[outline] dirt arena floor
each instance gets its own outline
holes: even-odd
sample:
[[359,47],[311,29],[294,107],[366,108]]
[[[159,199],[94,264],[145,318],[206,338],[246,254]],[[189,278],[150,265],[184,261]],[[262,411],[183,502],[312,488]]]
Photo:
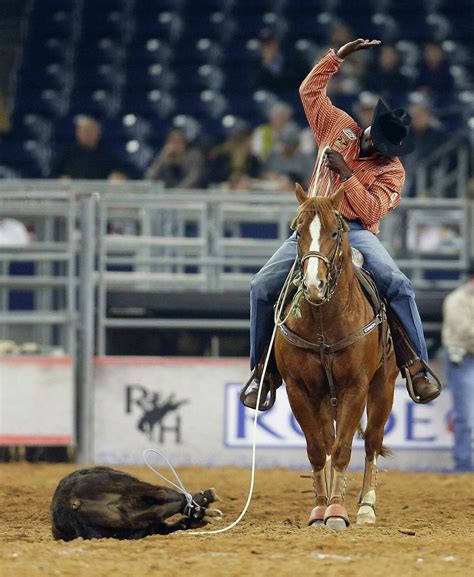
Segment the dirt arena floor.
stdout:
[[[49,502],[59,479],[76,468],[70,465],[1,464],[0,469],[0,577],[71,576],[137,576],[144,577],[161,575],[171,577],[187,575],[208,577],[227,576],[302,576],[317,575],[346,577],[397,576],[463,577],[473,573],[472,537],[474,477],[470,475],[452,475],[379,472],[378,524],[374,527],[352,525],[344,532],[336,533],[326,529],[307,527],[306,522],[312,503],[310,479],[301,479],[298,472],[279,469],[258,471],[254,500],[246,517],[236,528],[222,535],[198,537],[181,532],[168,536],[152,536],[139,541],[94,540],[90,541],[54,542],[50,533]],[[193,467],[180,469],[185,484],[193,491],[215,486],[223,500],[221,507],[229,524],[238,515],[245,501],[250,471],[233,468],[208,469]],[[361,475],[353,472],[348,479],[348,510],[354,520]],[[152,483],[156,478],[144,466],[124,469]]]

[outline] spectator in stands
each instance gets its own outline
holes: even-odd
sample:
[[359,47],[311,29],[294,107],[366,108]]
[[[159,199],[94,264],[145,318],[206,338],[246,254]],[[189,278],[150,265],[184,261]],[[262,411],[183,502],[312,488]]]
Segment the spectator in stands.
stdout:
[[75,142],[67,148],[54,167],[51,176],[55,178],[66,179],[106,179],[112,181],[119,181],[127,178],[126,173],[120,162],[107,147],[100,142],[101,136],[101,126],[98,121],[89,116],[81,115],[76,119]]
[[357,101],[353,106],[353,111],[360,126],[364,129],[368,128],[372,123],[374,111],[378,101],[378,97],[374,94],[368,91],[364,91],[360,93]]
[[468,272],[469,278],[465,283],[446,297],[443,307],[443,316],[442,339],[446,352],[446,370],[447,384],[451,391],[453,402],[454,445],[453,450],[454,466],[456,471],[473,471],[472,452],[472,436],[474,428],[474,320],[473,312],[474,308],[474,261],[471,261]]
[[[447,140],[447,136],[441,128],[439,123],[432,114],[430,105],[427,100],[420,95],[415,93],[411,97],[413,102],[409,108],[409,112],[412,118],[413,136],[416,147],[414,153],[404,160],[404,164],[406,172],[405,193],[411,196],[416,194],[415,185],[416,185],[415,176],[417,169],[424,161],[428,159],[433,152]],[[437,170],[431,170],[428,174],[428,179],[427,186],[431,186],[436,182]],[[426,191],[419,191],[419,193],[426,193]]]
[[399,100],[409,88],[409,82],[408,77],[401,72],[401,67],[399,53],[393,45],[384,45],[378,54],[374,66],[370,66],[365,74],[364,81],[364,87],[371,91],[376,93],[381,96],[388,97]]
[[409,112],[412,118],[412,123],[416,145],[415,152],[413,159],[417,162],[426,158],[447,140],[447,136],[441,128],[440,124],[433,115],[428,101],[424,100],[420,100],[409,107]]
[[298,86],[305,74],[305,70],[301,61],[296,55],[282,50],[280,40],[276,32],[269,28],[264,28],[259,35],[259,49],[260,53],[255,72],[255,87],[266,89],[278,95],[284,93],[292,93]]
[[243,120],[237,119],[233,127],[230,129],[228,138],[222,143],[214,147],[210,152],[208,158],[208,176],[207,181],[211,184],[222,183],[231,181],[234,182],[245,177],[256,178],[260,176],[261,168],[261,164],[258,158],[252,153],[251,146],[251,131],[249,125]]
[[293,191],[295,182],[300,182],[302,186],[307,187],[312,171],[314,160],[311,156],[302,153],[299,149],[300,133],[300,129],[296,123],[292,122],[286,125],[282,130],[279,137],[281,146],[281,150],[274,150],[269,156],[263,167],[263,178],[267,180],[274,181],[277,189],[284,191]]
[[425,44],[423,54],[423,58],[419,68],[419,72],[416,83],[417,89],[427,94],[436,99],[448,96],[452,92],[454,83],[450,70],[450,66],[445,53],[441,45],[430,42]]
[[270,108],[269,117],[269,123],[258,126],[254,131],[252,137],[252,148],[254,153],[259,157],[262,162],[266,161],[270,153],[278,143],[281,130],[289,123],[293,115],[293,108],[284,102],[277,102]]
[[148,169],[145,176],[147,179],[161,181],[166,188],[197,188],[203,185],[203,180],[204,160],[202,152],[195,147],[190,146],[186,138],[185,132],[181,129],[174,128],[170,131],[166,137],[164,145]]

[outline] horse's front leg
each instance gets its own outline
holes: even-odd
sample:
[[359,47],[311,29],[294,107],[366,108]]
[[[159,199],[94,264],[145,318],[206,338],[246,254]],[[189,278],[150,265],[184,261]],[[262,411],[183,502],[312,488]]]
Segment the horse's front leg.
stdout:
[[307,454],[313,470],[313,487],[315,495],[315,506],[311,512],[308,525],[320,525],[324,523],[324,517],[329,498],[330,485],[329,480],[330,468],[327,464],[329,456],[326,454],[325,441],[323,436],[320,410],[320,402],[310,397],[304,387],[288,380],[287,385],[287,392],[291,408],[294,415],[304,433],[307,445]]
[[349,464],[351,455],[353,438],[365,407],[368,386],[360,385],[353,391],[340,395],[337,417],[337,428],[336,437],[331,456],[332,464],[332,478],[329,505],[326,510],[324,521],[325,525],[332,529],[337,531],[345,529],[350,523],[348,514],[345,506],[346,470]]
[[327,507],[329,502],[331,487],[331,459],[328,454],[326,457],[326,463],[324,467],[316,472],[313,468],[313,487],[316,501],[316,505],[311,512],[309,521],[309,525],[324,525],[324,520]]

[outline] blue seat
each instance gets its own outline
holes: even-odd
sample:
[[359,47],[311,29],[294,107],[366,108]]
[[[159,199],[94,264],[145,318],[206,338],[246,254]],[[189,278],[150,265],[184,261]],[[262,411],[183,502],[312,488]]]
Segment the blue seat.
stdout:
[[64,62],[70,58],[72,54],[72,44],[69,40],[56,37],[50,37],[41,42],[27,42],[24,47],[24,55],[21,67],[24,70],[29,70],[40,64],[44,65],[50,63]]
[[127,84],[138,90],[147,92],[156,88],[168,92],[173,90],[177,83],[176,74],[172,71],[170,66],[166,64],[156,63],[145,63],[141,62],[133,63],[128,62],[127,71]]
[[148,15],[148,18],[141,19],[136,24],[136,37],[156,37],[172,44],[176,43],[181,37],[186,24],[180,15],[169,11],[159,12],[154,11]]
[[24,177],[39,178],[47,176],[49,168],[46,164],[46,146],[42,143],[38,144],[33,141],[27,141],[23,142],[11,139],[6,140],[0,141],[0,158],[5,166],[15,167]]
[[67,94],[60,90],[48,89],[43,90],[39,89],[24,91],[15,98],[15,110],[17,114],[31,113],[40,114],[50,118],[61,116],[67,113],[68,107],[68,99]]
[[69,37],[76,23],[73,18],[71,10],[56,10],[47,14],[39,13],[31,15],[29,39],[39,41],[52,36],[64,38]]
[[145,19],[155,12],[169,11],[173,12],[180,13],[186,8],[187,0],[141,0],[135,3],[134,8],[134,12],[138,20],[139,19]]
[[94,67],[82,66],[76,66],[74,88],[80,90],[91,89],[118,90],[126,83],[126,74],[123,68],[115,63],[106,63],[92,66]]
[[155,117],[160,118],[168,118],[176,113],[176,102],[174,97],[169,93],[158,90],[152,90],[146,93],[138,92],[130,88],[130,90],[126,90],[123,95],[123,101],[122,109],[128,113],[132,113],[147,118]]
[[166,63],[171,61],[173,56],[173,50],[168,43],[156,37],[148,36],[144,38],[140,37],[132,42],[128,47],[127,56],[127,63],[128,67],[132,67],[138,65],[161,63]]
[[153,129],[151,123],[146,119],[131,113],[129,114],[125,114],[116,119],[107,121],[103,123],[102,132],[105,138],[112,140],[126,141],[133,140],[145,141],[152,135]]
[[83,90],[75,90],[71,97],[69,112],[72,115],[86,114],[102,118],[113,118],[120,112],[122,103],[121,95],[119,91],[104,89],[85,89]]
[[85,66],[89,65],[93,66],[97,66],[101,64],[109,64],[113,63],[117,64],[125,62],[126,52],[121,42],[109,37],[104,37],[91,42],[84,41],[79,44],[75,53],[76,62],[80,65]]
[[183,38],[179,44],[175,46],[173,57],[173,61],[178,66],[183,66],[192,64],[207,63],[219,65],[223,58],[223,49],[220,43],[208,38],[191,36]]

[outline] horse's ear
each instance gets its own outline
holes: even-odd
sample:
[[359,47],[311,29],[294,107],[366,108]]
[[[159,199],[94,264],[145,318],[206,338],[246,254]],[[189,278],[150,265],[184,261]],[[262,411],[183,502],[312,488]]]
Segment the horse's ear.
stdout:
[[337,210],[344,197],[344,188],[340,187],[331,198],[333,206],[336,210]]
[[303,204],[307,199],[307,195],[302,187],[299,183],[295,183],[295,194],[298,201],[299,205]]

